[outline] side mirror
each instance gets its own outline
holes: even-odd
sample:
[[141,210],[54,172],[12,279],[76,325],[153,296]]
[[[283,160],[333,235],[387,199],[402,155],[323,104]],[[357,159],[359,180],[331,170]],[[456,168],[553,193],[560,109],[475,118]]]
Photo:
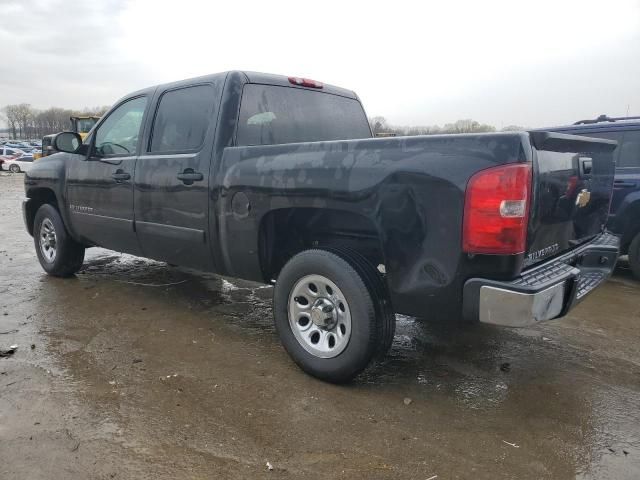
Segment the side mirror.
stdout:
[[77,152],[82,144],[82,140],[79,134],[75,132],[61,132],[55,136],[52,142],[55,150],[62,152],[71,153],[77,153]]

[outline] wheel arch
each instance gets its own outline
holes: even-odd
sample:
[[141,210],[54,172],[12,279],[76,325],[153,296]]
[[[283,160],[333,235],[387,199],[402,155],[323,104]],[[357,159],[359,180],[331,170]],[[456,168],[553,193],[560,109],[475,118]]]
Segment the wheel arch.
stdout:
[[621,249],[623,253],[626,253],[633,239],[640,231],[640,192],[634,192],[626,197],[620,211],[616,216],[616,230],[622,235],[621,242]]
[[311,207],[288,207],[269,211],[261,219],[258,236],[258,245],[260,266],[265,280],[269,281],[276,278],[286,262],[296,254],[306,249],[339,246],[350,247],[357,251],[375,266],[385,263],[382,238],[373,221],[365,215],[346,210]]
[[60,212],[59,203],[54,191],[47,187],[40,187],[31,189],[27,193],[28,198],[25,204],[24,212],[25,218],[25,224],[30,235],[33,236],[34,224],[36,213],[41,206],[45,204],[49,204],[56,208]]

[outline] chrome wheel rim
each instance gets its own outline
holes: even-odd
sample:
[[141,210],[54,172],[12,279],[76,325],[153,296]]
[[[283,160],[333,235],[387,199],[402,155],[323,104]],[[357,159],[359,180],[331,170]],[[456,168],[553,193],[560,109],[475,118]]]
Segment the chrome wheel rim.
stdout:
[[43,257],[48,263],[52,263],[55,261],[57,249],[57,239],[55,229],[52,222],[49,218],[45,218],[41,224],[39,237],[40,241],[40,249]]
[[326,277],[314,274],[303,277],[296,282],[290,293],[288,314],[290,327],[297,341],[309,353],[320,358],[333,358],[340,354],[346,347],[349,341],[351,333],[351,314],[346,298],[337,285]]

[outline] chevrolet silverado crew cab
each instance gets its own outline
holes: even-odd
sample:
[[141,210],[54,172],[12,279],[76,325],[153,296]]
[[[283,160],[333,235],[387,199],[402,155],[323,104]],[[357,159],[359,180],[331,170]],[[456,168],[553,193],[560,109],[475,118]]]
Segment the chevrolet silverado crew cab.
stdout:
[[71,276],[81,268],[86,247],[98,246],[183,266],[274,285],[273,306],[276,329],[287,352],[302,369],[324,381],[347,382],[390,347],[395,331],[395,313],[519,327],[562,316],[609,276],[618,257],[619,239],[605,231],[614,178],[613,141],[546,132],[504,133],[373,138],[361,101],[353,92],[306,79],[245,72],[227,72],[154,87],[127,95],[102,117],[83,142],[75,132],[62,132],[53,140],[59,153],[37,161],[25,176],[24,219],[43,269],[53,276]]

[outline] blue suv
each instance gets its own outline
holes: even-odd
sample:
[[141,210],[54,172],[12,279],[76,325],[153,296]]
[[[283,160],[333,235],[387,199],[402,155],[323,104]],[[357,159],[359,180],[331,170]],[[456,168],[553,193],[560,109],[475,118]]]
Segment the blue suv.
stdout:
[[608,228],[613,232],[621,236],[621,255],[628,254],[629,258],[629,263],[635,277],[640,279],[640,117],[623,117],[613,118],[602,115],[592,120],[581,120],[572,125],[546,129],[563,133],[616,140],[619,144],[614,153],[616,165],[616,170],[613,195],[608,223]]

